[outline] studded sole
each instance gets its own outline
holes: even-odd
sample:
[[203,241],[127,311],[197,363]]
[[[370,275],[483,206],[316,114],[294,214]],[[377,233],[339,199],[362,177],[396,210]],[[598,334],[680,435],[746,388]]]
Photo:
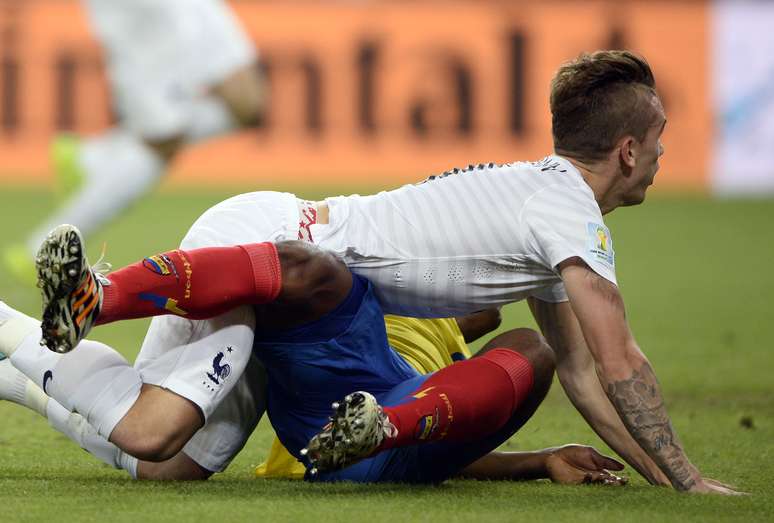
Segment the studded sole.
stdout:
[[70,295],[86,279],[89,268],[85,257],[82,237],[77,229],[71,225],[60,225],[51,231],[41,246],[36,257],[36,266],[39,286],[43,300],[43,310],[41,326],[42,335],[41,344],[56,352],[63,353],[69,352],[77,344],[79,328],[73,323],[72,312],[68,305]]
[[330,471],[342,469],[367,457],[375,451],[383,439],[382,423],[383,413],[375,398],[367,392],[356,392],[346,396],[341,402],[334,402],[332,406],[333,412],[328,425],[311,439],[307,447],[301,450],[301,455],[307,457],[309,464],[309,474],[314,477],[321,471]]

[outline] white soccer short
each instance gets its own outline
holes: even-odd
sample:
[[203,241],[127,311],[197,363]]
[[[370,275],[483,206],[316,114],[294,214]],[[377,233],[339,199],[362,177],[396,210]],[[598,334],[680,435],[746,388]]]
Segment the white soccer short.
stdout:
[[[252,357],[255,318],[252,307],[244,306],[209,320],[189,320],[176,316],[160,316],[153,319],[135,364],[145,383],[160,386],[190,400],[200,408],[206,419],[205,426],[197,432],[185,447],[184,452],[204,468],[216,472],[222,471],[242,448],[265,411],[265,372],[256,358]],[[218,204],[204,213],[192,226],[181,244],[183,249],[297,239],[299,218],[297,198],[289,193],[258,192],[236,196]],[[194,272],[191,279],[199,277]]]
[[221,0],[86,0],[85,4],[94,30],[105,51],[108,73],[117,110],[127,128],[147,139],[165,139],[182,133],[188,128],[192,103],[210,87],[222,81],[231,74],[252,64],[256,58],[255,49],[229,7]]

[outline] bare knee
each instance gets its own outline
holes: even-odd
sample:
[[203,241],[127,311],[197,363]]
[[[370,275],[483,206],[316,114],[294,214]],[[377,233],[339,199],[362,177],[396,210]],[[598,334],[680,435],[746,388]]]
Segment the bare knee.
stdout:
[[478,354],[482,354],[489,350],[500,348],[512,350],[519,353],[529,361],[533,371],[533,380],[535,389],[547,391],[552,381],[555,370],[555,356],[553,351],[540,333],[532,329],[526,328],[518,328],[506,332],[497,336],[488,342]]
[[176,456],[192,436],[203,424],[203,418],[197,406],[185,398],[162,388],[150,385],[144,385],[137,401],[112,431],[109,440],[124,451],[142,461],[163,462]]
[[257,126],[263,119],[266,106],[267,90],[265,76],[259,67],[253,64],[234,73],[212,89],[213,94],[217,95],[228,107],[234,119],[243,127]]
[[206,480],[214,473],[202,467],[183,452],[180,452],[170,459],[160,462],[139,461],[137,471],[137,478],[144,480],[155,480],[159,481],[164,480],[185,481]]
[[184,143],[184,140],[182,136],[174,136],[166,139],[152,140],[145,140],[145,144],[158,155],[159,158],[165,163],[169,163],[181,148]]
[[281,269],[282,280],[280,293],[275,301],[265,305],[256,307],[256,315],[257,327],[263,327],[265,323],[274,328],[286,328],[316,320],[332,310],[346,298],[352,286],[352,276],[346,265],[334,255],[306,242],[300,241],[284,241],[276,243]]

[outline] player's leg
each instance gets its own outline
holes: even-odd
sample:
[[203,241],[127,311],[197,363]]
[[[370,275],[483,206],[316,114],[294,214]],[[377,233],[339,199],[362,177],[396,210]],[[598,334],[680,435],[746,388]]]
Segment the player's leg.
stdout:
[[187,144],[200,141],[259,123],[265,108],[265,87],[262,74],[256,65],[256,54],[252,44],[225,3],[213,0],[120,3],[100,0],[91,0],[85,3],[94,30],[110,58],[107,68],[117,112],[121,117],[119,125],[98,136],[87,138],[63,137],[52,144],[52,159],[58,177],[70,196],[61,208],[28,236],[25,243],[9,247],[3,254],[7,268],[20,279],[31,280],[34,274],[31,263],[38,246],[52,228],[61,223],[75,223],[87,237],[154,187],[177,152]]
[[93,325],[128,319],[166,314],[174,314],[192,319],[209,318],[242,304],[268,304],[262,315],[272,314],[276,321],[300,324],[311,320],[334,307],[348,291],[351,277],[345,266],[331,254],[303,241],[267,242],[228,247],[211,247],[172,251],[152,256],[104,277],[90,267],[85,257],[81,236],[73,226],[65,225],[56,228],[42,246],[37,258],[38,274],[44,300],[43,334],[46,344],[59,352],[68,352],[87,334]]
[[[208,409],[208,399],[219,397],[216,382],[225,383],[231,372],[239,372],[239,362],[232,357],[240,345],[249,348],[240,352],[249,356],[250,341],[241,344],[240,339],[252,339],[252,331],[237,328],[243,335],[234,336],[234,328],[225,336],[223,330],[206,324],[197,326],[179,318],[169,318],[173,325],[159,323],[153,326],[138,361],[138,371],[146,376],[146,381],[166,383],[170,390],[145,384],[134,404],[111,433],[111,439],[130,452],[144,456],[155,461],[139,461],[108,441],[79,414],[67,409],[46,395],[41,388],[12,366],[10,359],[0,360],[0,398],[18,403],[45,416],[51,425],[107,464],[127,470],[133,477],[140,479],[204,479],[224,469],[246,442],[264,411],[263,396],[265,377],[262,367],[251,357],[247,368],[221,403]],[[0,303],[0,324],[15,318],[15,324],[0,326],[0,344],[27,328],[35,329],[37,322]],[[190,372],[191,353],[203,348],[213,353],[213,347],[230,351],[228,357],[220,358],[217,370],[209,353],[201,373]],[[206,377],[209,384],[204,394],[199,394],[200,407],[172,391],[196,397],[196,393],[185,389],[185,382],[193,382]],[[63,369],[55,367],[48,371],[37,371],[42,377],[42,384],[51,393],[55,382],[68,379]],[[206,426],[197,432],[202,414],[213,409]],[[165,349],[153,340],[168,344],[169,352],[158,358],[158,352]],[[84,340],[83,347],[91,355],[94,342]],[[92,371],[101,372],[93,362],[87,364]],[[38,352],[49,353],[39,347],[27,346]],[[155,462],[168,456],[175,456],[165,461]],[[81,400],[78,408],[86,411]],[[188,353],[179,349],[184,345]]]
[[[179,450],[174,443],[181,440],[180,430],[195,432],[226,397],[236,378],[241,375],[251,352],[254,318],[253,307],[243,307],[207,321],[192,321],[175,316],[154,317],[135,366],[146,385],[154,385],[164,391],[163,397],[167,408],[182,410],[187,422],[177,425],[161,418],[159,426],[131,426],[132,418],[140,424],[146,419],[138,405],[139,413],[126,421],[128,425],[114,435],[113,441],[120,446],[128,446],[135,455],[150,461],[159,461],[172,456]],[[252,193],[238,196],[225,201],[208,210],[193,225],[183,241],[184,248],[234,244],[296,236],[298,232],[298,205],[295,196],[279,193]],[[156,436],[151,440],[130,441],[133,434],[141,434],[150,429]],[[156,409],[149,415],[151,419],[163,414],[166,409]],[[145,387],[141,393],[153,393],[155,388]]]
[[[532,369],[533,382],[531,389],[519,407],[515,410],[504,424],[496,430],[492,430],[469,442],[440,441],[430,446],[421,446],[417,455],[421,481],[437,482],[458,474],[466,467],[473,464],[493,451],[512,436],[532,417],[547,394],[553,380],[555,365],[554,353],[540,334],[532,329],[522,328],[508,331],[491,339],[472,359],[486,358],[488,354],[513,352],[527,359]],[[495,396],[490,401],[498,401]]]
[[166,461],[156,463],[140,461],[126,453],[98,433],[79,413],[71,412],[49,397],[28,378],[12,366],[10,359],[0,360],[0,400],[10,401],[32,410],[46,418],[50,426],[70,439],[80,447],[111,467],[126,470],[134,479],[173,480],[191,480],[206,479],[213,473],[200,466],[183,452]]
[[[4,352],[0,354],[0,399],[19,404],[45,417],[51,426],[68,437],[81,447],[110,466],[124,469],[134,476],[136,469],[137,460],[111,443],[87,422],[83,416],[66,408],[46,395],[43,388],[50,389],[53,383],[54,373],[50,370],[39,372],[42,380],[37,384],[13,366],[11,358],[6,358],[4,354],[9,348],[9,344],[16,344],[25,331],[30,328],[34,331],[39,329],[37,322],[0,302],[0,350]],[[86,345],[93,343],[87,340]]]
[[[264,368],[256,358],[251,357],[243,374],[227,397],[223,399],[215,410],[207,419],[207,423],[186,444],[180,454],[173,459],[174,463],[153,463],[141,462],[138,468],[139,477],[145,479],[177,479],[182,475],[190,476],[190,479],[205,479],[213,474],[224,471],[247,442],[265,411],[266,375]],[[195,474],[198,469],[200,476]]]
[[465,444],[476,451],[459,451],[450,465],[461,468],[493,449],[502,441],[529,419],[544,397],[550,385],[554,370],[553,353],[538,334],[528,328],[510,332],[510,337],[500,336],[491,341],[480,356],[445,368],[428,377],[417,390],[410,390],[412,383],[395,388],[384,407],[377,404],[374,397],[364,392],[349,395],[335,408],[333,423],[311,440],[308,450],[312,464],[324,470],[339,468],[382,450],[437,441]]
[[230,374],[240,376],[249,358],[252,344],[252,312],[251,308],[237,309],[222,316],[184,330],[161,335],[157,342],[170,344],[160,349],[156,344],[153,350],[164,352],[164,356],[150,362],[143,358],[146,367],[134,368],[120,355],[105,345],[95,342],[84,342],[79,351],[63,355],[40,349],[40,326],[36,321],[4,306],[2,323],[0,327],[0,352],[8,355],[14,367],[22,372],[68,411],[80,413],[99,435],[115,444],[126,453],[148,461],[163,461],[176,455],[233,387],[234,379],[227,379]]

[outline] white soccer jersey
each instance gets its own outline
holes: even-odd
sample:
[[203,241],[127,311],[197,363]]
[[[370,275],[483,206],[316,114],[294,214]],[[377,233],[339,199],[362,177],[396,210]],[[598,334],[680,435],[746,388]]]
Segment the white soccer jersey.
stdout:
[[450,171],[417,184],[369,196],[352,196],[329,198],[330,224],[311,225],[311,235],[316,244],[341,256],[355,273],[365,276],[374,283],[386,313],[420,317],[456,316],[521,300],[531,295],[550,301],[565,301],[566,297],[557,269],[559,263],[571,257],[580,257],[598,274],[616,284],[612,239],[591,190],[575,167],[562,157],[550,156],[538,162],[523,162],[504,165],[484,164]]
[[[480,166],[438,176],[421,183],[367,197],[353,196],[328,199],[331,223],[307,225],[317,220],[312,207],[289,193],[257,192],[239,195],[213,206],[194,223],[182,243],[183,249],[273,241],[307,239],[340,254],[354,271],[372,279],[386,311],[411,316],[454,316],[520,300],[531,295],[554,302],[567,299],[555,267],[563,260],[577,255],[608,280],[615,282],[613,246],[592,193],[577,170],[566,160],[551,156],[539,162]],[[212,370],[213,356],[223,347],[242,344],[254,324],[237,309],[212,320],[190,320],[175,316],[155,317],[136,364],[145,382],[163,386],[199,405],[208,422],[186,446],[185,453],[209,470],[222,470],[245,443],[262,415],[262,394],[256,377],[241,376],[228,395],[212,389],[207,379],[192,379]],[[247,353],[236,351],[227,361],[237,377],[245,367],[250,372],[260,373]]]

